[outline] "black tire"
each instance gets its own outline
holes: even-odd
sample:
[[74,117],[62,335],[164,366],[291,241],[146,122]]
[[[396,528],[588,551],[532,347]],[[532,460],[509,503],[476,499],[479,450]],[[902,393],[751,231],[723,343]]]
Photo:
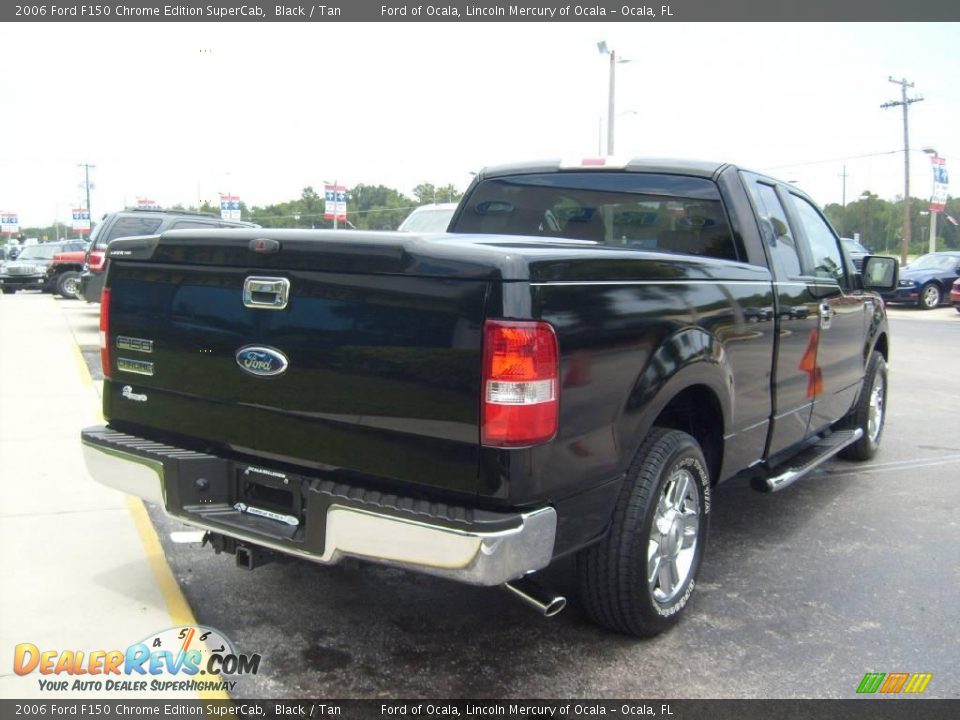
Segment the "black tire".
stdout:
[[[672,627],[678,620],[694,589],[707,536],[710,501],[709,471],[701,449],[694,437],[676,430],[653,428],[638,451],[626,475],[607,535],[600,542],[580,551],[577,560],[580,594],[585,609],[593,621],[611,630],[640,637],[652,637]],[[687,490],[679,502],[673,494],[675,516],[663,513],[671,504],[671,492],[681,489],[681,482],[685,482]],[[690,527],[695,527],[691,552],[684,548]],[[651,570],[650,565],[659,556],[660,573]],[[661,579],[672,570],[675,583],[668,577],[666,587]],[[654,540],[654,524],[656,520],[664,521],[656,527],[659,541]]]
[[79,287],[80,273],[75,271],[66,271],[59,274],[56,280],[56,292],[66,299],[77,299],[80,297],[79,292]]
[[16,292],[15,288],[11,288],[3,287],[2,289],[2,293],[5,294],[13,294]]
[[921,289],[919,295],[918,303],[920,307],[925,310],[930,310],[938,307],[942,299],[942,293],[940,287],[935,283],[931,282],[924,285]]
[[887,367],[883,356],[875,350],[870,358],[865,375],[862,388],[856,404],[849,414],[840,425],[846,429],[860,428],[864,435],[856,442],[846,447],[839,453],[840,457],[848,460],[863,461],[873,458],[878,450],[882,435],[886,417],[887,379]]

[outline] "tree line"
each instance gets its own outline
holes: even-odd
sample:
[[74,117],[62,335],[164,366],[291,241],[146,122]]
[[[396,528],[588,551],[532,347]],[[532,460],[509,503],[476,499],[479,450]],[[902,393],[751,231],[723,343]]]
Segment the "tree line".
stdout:
[[[347,226],[363,230],[394,230],[416,206],[442,202],[458,202],[463,194],[452,185],[436,186],[430,183],[420,183],[413,190],[411,196],[383,185],[359,184],[349,189],[347,196]],[[859,233],[861,243],[875,253],[898,255],[903,231],[903,206],[902,197],[890,202],[866,191],[862,196],[847,204],[831,203],[823,208],[827,217],[842,237],[852,237]],[[330,229],[334,222],[324,218],[325,199],[311,185],[303,189],[299,198],[261,206],[248,206],[241,201],[241,219],[267,227]],[[913,198],[911,202],[911,255],[921,254],[929,248],[929,203],[927,199]],[[960,198],[949,198],[945,212],[937,218],[937,249],[960,249],[960,227],[949,221],[948,215],[960,222]],[[68,225],[50,226],[21,228],[20,237],[54,238],[67,236]],[[178,204],[168,209],[196,211],[219,215],[219,207],[206,202],[198,207]]]
[[[899,198],[893,201],[885,200],[868,191],[853,201],[846,204],[832,203],[825,206],[824,213],[842,237],[852,237],[859,232],[861,243],[875,253],[899,256],[901,240],[903,236],[903,199]],[[926,253],[929,247],[929,199],[913,198],[910,203],[911,239],[910,255]],[[960,198],[949,198],[945,212],[938,215],[936,232],[937,236],[937,249],[960,249],[960,226],[955,225],[949,220],[948,215],[960,223]]]
[[[463,194],[451,184],[439,186],[429,183],[420,183],[412,190],[412,197],[386,186],[359,184],[349,189],[347,195],[347,226],[363,230],[395,230],[412,210],[421,205],[445,202],[458,202]],[[248,206],[241,201],[241,219],[266,227],[331,229],[334,221],[324,218],[325,198],[309,185],[303,189],[299,198],[283,202],[259,206]],[[62,223],[39,227],[21,227],[20,237],[32,237],[51,239],[76,235],[67,224]],[[199,206],[176,204],[165,209],[208,213],[220,216],[220,206],[205,202]],[[345,227],[341,220],[338,227]]]

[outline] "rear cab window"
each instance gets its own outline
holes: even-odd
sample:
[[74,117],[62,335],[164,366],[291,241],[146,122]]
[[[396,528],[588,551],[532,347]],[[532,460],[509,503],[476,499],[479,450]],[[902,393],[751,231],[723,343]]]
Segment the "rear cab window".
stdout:
[[163,220],[159,218],[143,217],[118,217],[106,237],[102,240],[104,246],[114,239],[125,237],[144,235],[150,235],[156,232]]
[[458,233],[499,234],[586,240],[610,246],[738,260],[740,256],[716,184],[703,178],[645,173],[556,172],[489,178],[478,184],[467,200],[451,230]]

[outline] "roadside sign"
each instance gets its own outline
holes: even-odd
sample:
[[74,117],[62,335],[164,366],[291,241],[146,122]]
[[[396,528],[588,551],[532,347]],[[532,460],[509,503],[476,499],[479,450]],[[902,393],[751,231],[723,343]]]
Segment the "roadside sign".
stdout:
[[0,234],[17,234],[19,231],[19,222],[17,213],[5,212],[0,212]]
[[325,185],[325,208],[324,219],[347,220],[346,203],[346,187],[338,185]]
[[220,195],[221,218],[225,220],[241,220],[241,209],[239,196],[231,195]]
[[91,227],[89,210],[86,208],[74,208],[72,211],[72,230],[79,233],[89,233]]

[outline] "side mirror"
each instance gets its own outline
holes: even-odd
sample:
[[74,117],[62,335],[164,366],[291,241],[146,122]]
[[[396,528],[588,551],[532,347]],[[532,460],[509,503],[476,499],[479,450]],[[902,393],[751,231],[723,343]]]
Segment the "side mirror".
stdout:
[[897,288],[899,277],[899,262],[895,258],[879,256],[866,256],[864,260],[861,273],[864,290],[870,290],[878,292],[892,292]]

